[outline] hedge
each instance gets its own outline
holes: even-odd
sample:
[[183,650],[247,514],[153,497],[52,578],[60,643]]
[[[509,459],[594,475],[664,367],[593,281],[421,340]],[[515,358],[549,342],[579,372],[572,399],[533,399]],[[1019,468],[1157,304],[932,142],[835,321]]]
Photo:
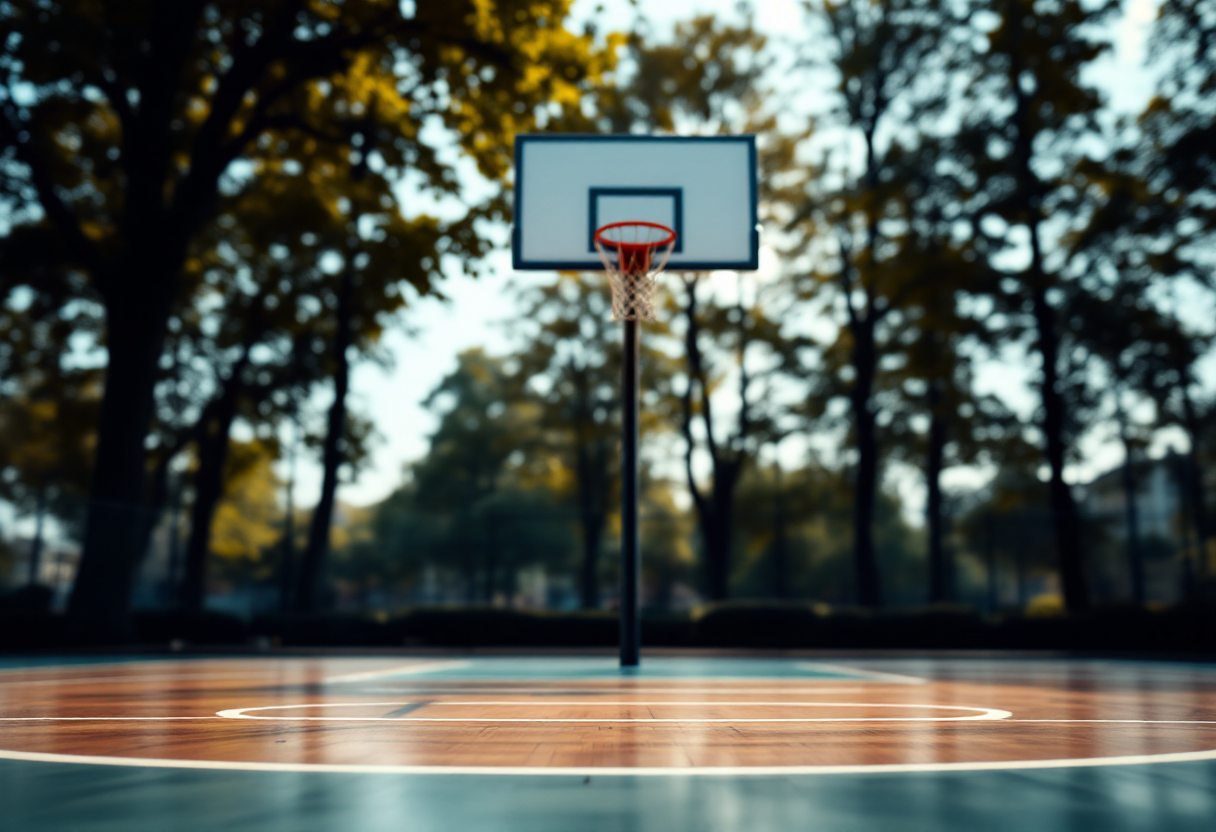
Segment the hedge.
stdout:
[[[1201,603],[1157,612],[1127,607],[1098,608],[1084,615],[1049,617],[987,617],[965,607],[935,607],[877,612],[800,603],[731,602],[706,606],[690,614],[644,616],[642,640],[647,646],[761,649],[1001,649],[1203,654],[1216,654],[1216,606]],[[330,647],[428,647],[451,648],[494,647],[611,647],[618,643],[617,615],[609,611],[527,611],[485,607],[418,607],[391,617],[333,613],[259,616],[250,621],[226,613],[142,610],[133,614],[133,644],[148,645]],[[0,650],[36,650],[69,647],[62,639],[62,617],[37,608],[0,605]]]

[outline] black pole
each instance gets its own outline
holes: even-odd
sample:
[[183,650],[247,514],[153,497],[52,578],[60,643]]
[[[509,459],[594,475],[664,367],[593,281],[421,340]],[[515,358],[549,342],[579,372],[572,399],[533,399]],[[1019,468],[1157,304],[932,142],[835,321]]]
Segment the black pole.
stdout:
[[624,325],[624,345],[622,387],[622,515],[620,613],[620,666],[635,667],[640,664],[640,615],[639,604],[640,544],[638,520],[638,493],[639,481],[638,458],[639,430],[639,323],[635,320],[625,320]]

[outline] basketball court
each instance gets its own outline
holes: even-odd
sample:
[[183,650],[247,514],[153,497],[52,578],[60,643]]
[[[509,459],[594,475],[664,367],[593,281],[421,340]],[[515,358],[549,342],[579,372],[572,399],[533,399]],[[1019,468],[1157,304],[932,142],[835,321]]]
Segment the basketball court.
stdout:
[[1216,667],[1200,664],[1016,657],[741,656],[641,653],[638,482],[641,323],[657,319],[661,271],[756,270],[759,260],[755,137],[682,137],[540,135],[517,139],[513,265],[520,270],[603,270],[612,289],[614,317],[622,323],[620,655],[450,655],[309,657],[273,654],[251,657],[0,660],[0,828],[7,832],[182,830],[458,830],[465,832],[768,830],[1156,830],[1216,832]]
[[1006,659],[744,658],[649,655],[641,668],[619,668],[615,657],[428,656],[415,658],[251,658],[6,661],[0,671],[0,826],[6,830],[279,829],[458,829],[462,830],[685,829],[1157,829],[1210,831],[1216,827],[1216,670],[1209,666],[1092,660]]

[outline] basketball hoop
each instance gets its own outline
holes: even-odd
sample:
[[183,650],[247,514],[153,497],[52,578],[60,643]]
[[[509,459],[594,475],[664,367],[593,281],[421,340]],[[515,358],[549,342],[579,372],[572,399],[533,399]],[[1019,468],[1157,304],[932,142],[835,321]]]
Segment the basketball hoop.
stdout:
[[[672,229],[656,223],[640,221],[610,223],[596,230],[594,237],[594,243],[608,274],[612,293],[613,319],[620,321],[655,321],[657,317],[656,299],[657,291],[656,277],[663,270],[674,247],[677,235]],[[656,251],[663,250],[656,264]]]

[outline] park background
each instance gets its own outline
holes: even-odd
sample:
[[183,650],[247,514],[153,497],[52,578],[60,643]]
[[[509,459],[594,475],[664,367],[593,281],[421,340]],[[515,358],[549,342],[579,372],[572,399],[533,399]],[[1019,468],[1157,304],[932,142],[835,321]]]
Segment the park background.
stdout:
[[406,2],[90,3],[0,3],[0,136],[0,644],[15,646],[132,642],[609,644],[615,637],[619,341],[602,275],[511,274],[508,243],[512,138],[522,131],[758,134],[764,247],[759,272],[667,275],[662,320],[644,333],[643,600],[651,643],[807,646],[1000,646],[1210,649],[1216,551],[1216,154],[1216,10],[1211,2],[1025,2],[1018,0],[766,3]]

